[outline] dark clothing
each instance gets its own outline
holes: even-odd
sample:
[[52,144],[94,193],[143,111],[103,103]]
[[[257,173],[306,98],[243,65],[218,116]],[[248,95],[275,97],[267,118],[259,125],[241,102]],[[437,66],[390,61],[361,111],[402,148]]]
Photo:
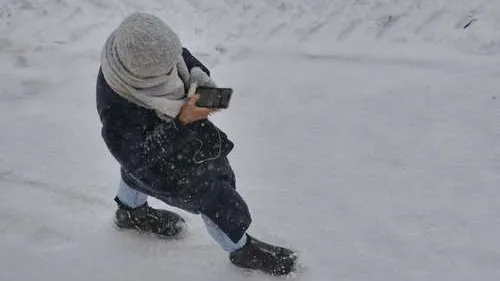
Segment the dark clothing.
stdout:
[[[123,180],[131,187],[161,200],[170,205],[195,213],[203,213],[213,221],[236,243],[250,226],[251,218],[247,205],[235,189],[235,176],[227,158],[234,145],[221,130],[207,119],[183,126],[176,117],[171,122],[160,119],[155,111],[141,107],[123,98],[113,91],[105,80],[103,74],[99,71],[96,88],[97,109],[102,123],[102,136],[110,152],[119,163]],[[198,66],[209,74],[208,69],[184,48],[182,55],[189,69]]]

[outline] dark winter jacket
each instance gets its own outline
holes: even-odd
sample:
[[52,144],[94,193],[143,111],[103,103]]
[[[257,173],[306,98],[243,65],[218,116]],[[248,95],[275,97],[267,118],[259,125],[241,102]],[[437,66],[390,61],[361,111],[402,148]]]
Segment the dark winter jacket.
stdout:
[[[221,130],[207,119],[183,126],[176,118],[169,122],[159,118],[155,112],[131,103],[112,90],[105,80],[103,74],[99,71],[96,88],[97,109],[102,123],[102,136],[108,149],[121,166],[122,179],[130,186],[173,206],[192,212],[205,214],[217,224],[234,241],[238,240],[251,223],[249,211],[244,201],[236,191],[234,174],[226,156],[233,149],[233,144]],[[182,55],[189,69],[198,66],[210,75],[207,68],[184,48]]]

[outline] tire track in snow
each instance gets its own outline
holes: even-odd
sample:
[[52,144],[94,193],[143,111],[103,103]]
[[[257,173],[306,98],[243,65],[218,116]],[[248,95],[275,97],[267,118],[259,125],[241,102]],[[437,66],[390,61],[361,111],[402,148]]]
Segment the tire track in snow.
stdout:
[[82,193],[69,189],[60,189],[51,185],[40,180],[29,179],[23,176],[11,171],[0,172],[0,183],[13,183],[22,185],[29,189],[32,188],[44,191],[51,194],[61,196],[67,199],[79,201],[86,204],[92,205],[96,207],[101,207],[106,208],[111,205],[106,201],[96,197],[86,195]]
[[487,75],[492,76],[500,71],[492,72],[490,68],[485,68],[481,65],[475,66],[468,64],[465,62],[455,62],[443,60],[425,60],[401,58],[381,57],[366,55],[352,55],[330,54],[320,54],[308,53],[302,52],[304,53],[297,53],[294,55],[309,60],[334,61],[368,65],[381,65],[404,66],[415,68],[418,68],[430,70],[438,70],[446,73],[469,74]]

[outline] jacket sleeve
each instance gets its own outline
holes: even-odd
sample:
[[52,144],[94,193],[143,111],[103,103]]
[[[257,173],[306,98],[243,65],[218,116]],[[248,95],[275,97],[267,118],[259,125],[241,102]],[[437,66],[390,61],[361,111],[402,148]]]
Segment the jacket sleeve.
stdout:
[[210,76],[210,72],[206,66],[200,62],[197,58],[192,55],[190,51],[186,48],[183,48],[182,55],[188,69],[190,70],[195,67],[199,67],[200,68],[206,73]]
[[114,117],[108,116],[104,119],[112,119],[121,118],[121,121],[115,121],[112,126],[103,125],[103,137],[111,153],[126,171],[132,174],[137,175],[155,165],[164,165],[171,160],[174,154],[188,142],[192,133],[188,128],[181,124],[177,118],[169,122],[162,122],[150,128],[145,128],[141,118],[148,118],[135,110],[130,110],[125,114]]

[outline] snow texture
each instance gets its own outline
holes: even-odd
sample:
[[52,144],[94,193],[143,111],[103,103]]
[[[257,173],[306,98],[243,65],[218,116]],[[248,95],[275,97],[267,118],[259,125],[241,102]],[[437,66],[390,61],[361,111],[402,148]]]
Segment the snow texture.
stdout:
[[[199,217],[181,213],[189,219],[190,231],[184,240],[164,241],[134,233],[117,231],[113,226],[114,197],[119,177],[117,164],[108,153],[99,134],[100,127],[95,106],[95,80],[100,50],[109,32],[131,11],[149,11],[161,17],[177,30],[186,46],[210,67],[218,84],[236,89],[230,109],[213,117],[238,145],[230,156],[239,180],[237,186],[250,205],[255,222],[250,232],[266,241],[292,247],[300,252],[302,267],[292,280],[416,280],[475,280],[500,280],[500,97],[499,90],[500,60],[500,2],[496,0],[346,0],[342,1],[320,0],[293,1],[277,0],[157,0],[77,0],[1,0],[0,7],[0,280],[21,280],[273,280],[277,279],[232,268],[225,253],[209,238]],[[153,199],[154,206],[167,207]]]

